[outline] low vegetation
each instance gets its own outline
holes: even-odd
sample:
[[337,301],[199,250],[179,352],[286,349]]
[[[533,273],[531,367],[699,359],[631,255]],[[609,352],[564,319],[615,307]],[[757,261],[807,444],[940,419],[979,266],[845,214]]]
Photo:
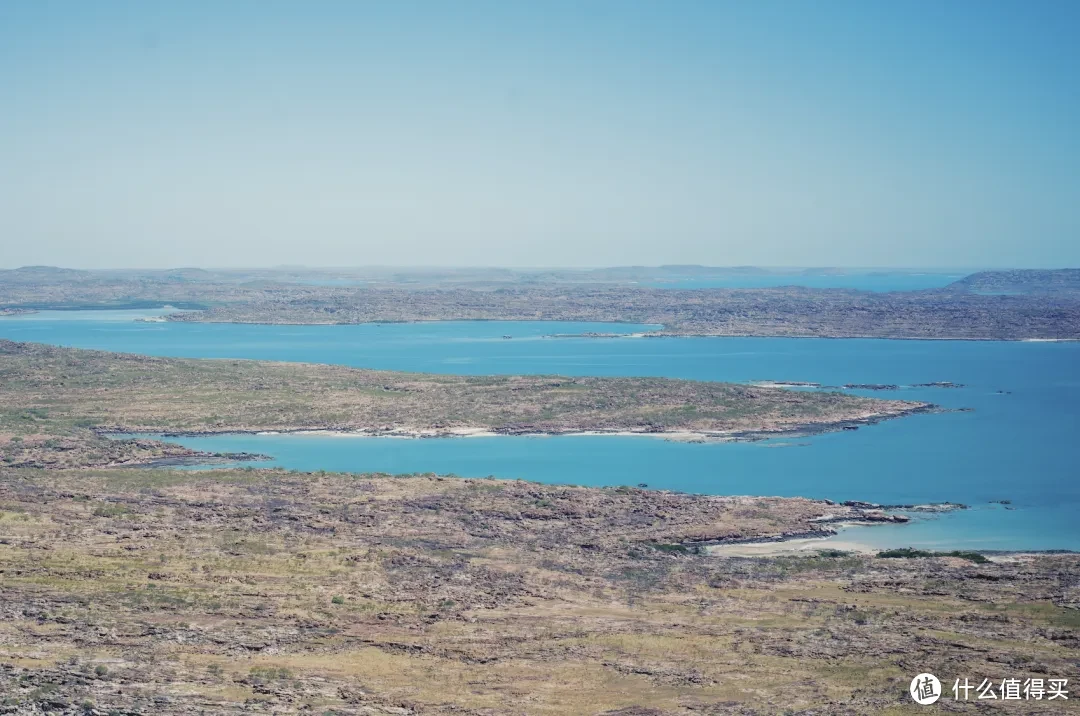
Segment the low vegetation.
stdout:
[[930,551],[911,548],[897,548],[880,551],[877,555],[880,558],[919,558],[942,557],[953,557],[967,560],[979,564],[989,563],[989,559],[984,555],[978,552],[972,551]]
[[170,359],[64,348],[0,340],[0,460],[11,466],[65,467],[146,462],[187,455],[190,451],[152,441],[119,442],[98,437],[101,432],[211,432],[324,429],[452,435],[455,430],[479,429],[508,434],[543,432],[559,433],[591,430],[654,433],[695,432],[733,436],[771,434],[788,431],[834,429],[902,415],[929,407],[924,403],[866,398],[844,394],[653,378],[572,378],[556,376],[448,376],[354,369],[340,366],[229,360]]
[[[949,558],[885,559],[856,555],[742,559],[713,557],[677,547],[703,538],[736,539],[812,528],[814,518],[848,508],[800,499],[707,497],[633,489],[595,489],[431,476],[350,475],[259,470],[0,470],[0,510],[24,519],[0,519],[0,713],[76,713],[87,701],[98,714],[585,714],[918,713],[906,694],[912,675],[927,670],[951,684],[953,678],[1070,677],[1080,656],[1080,558],[1072,555],[1024,556],[979,564]],[[1078,701],[1024,702],[1024,713],[1071,713]]]
[[[569,271],[519,272],[494,269],[460,269],[441,272],[345,269],[330,276],[311,271],[307,281],[296,272],[248,270],[218,272],[195,269],[164,271],[91,272],[39,267],[0,271],[0,309],[172,306],[205,309],[173,316],[173,320],[250,323],[340,324],[397,321],[450,320],[527,320],[592,321],[661,324],[663,334],[685,335],[869,337],[1020,340],[1030,338],[1080,338],[1080,293],[1076,270],[983,272],[941,289],[890,293],[789,287],[762,289],[704,289],[686,290],[642,288],[637,282],[712,275],[723,270],[688,267],[634,268]],[[360,285],[315,285],[327,279]]]

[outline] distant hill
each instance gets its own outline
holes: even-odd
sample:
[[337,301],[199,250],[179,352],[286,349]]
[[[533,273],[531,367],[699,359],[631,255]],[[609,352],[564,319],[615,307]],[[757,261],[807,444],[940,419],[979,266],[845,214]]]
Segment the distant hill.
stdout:
[[26,266],[14,269],[0,269],[0,280],[12,282],[69,281],[89,278],[94,275],[88,271],[50,266]]
[[[590,269],[586,272],[589,277],[604,280],[648,280],[682,278],[694,278],[724,276],[763,275],[775,273],[771,270],[750,266],[719,267],[696,265],[663,265],[654,267],[646,266],[621,266]],[[570,270],[555,270],[560,274],[567,274]]]
[[1028,293],[1054,293],[1059,292],[1080,293],[1080,269],[1061,269],[1047,270],[1026,269],[1020,270],[986,271],[975,273],[947,286],[945,290],[957,290],[975,293],[998,293],[1005,294]]

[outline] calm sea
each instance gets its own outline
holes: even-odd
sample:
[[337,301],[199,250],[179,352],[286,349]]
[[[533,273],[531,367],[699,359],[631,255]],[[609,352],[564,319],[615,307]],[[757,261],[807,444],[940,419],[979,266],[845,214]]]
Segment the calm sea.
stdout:
[[[649,375],[744,382],[762,380],[897,384],[900,389],[862,394],[927,400],[952,408],[968,407],[974,411],[914,416],[851,432],[742,444],[681,444],[645,437],[584,436],[418,440],[300,436],[224,436],[177,440],[192,447],[214,450],[248,450],[273,455],[279,465],[295,469],[404,472],[427,471],[589,485],[636,485],[714,494],[796,495],[888,503],[963,502],[974,508],[897,527],[872,527],[850,532],[844,537],[881,546],[1000,549],[1080,549],[1080,440],[1080,344],[979,342],[738,338],[545,338],[554,333],[648,330],[648,326],[566,323],[466,322],[345,326],[293,326],[138,323],[131,320],[148,312],[58,312],[0,319],[0,338],[167,356],[253,358],[330,363],[385,369],[469,374],[528,373],[583,375]],[[957,389],[907,387],[936,380],[965,384]]]

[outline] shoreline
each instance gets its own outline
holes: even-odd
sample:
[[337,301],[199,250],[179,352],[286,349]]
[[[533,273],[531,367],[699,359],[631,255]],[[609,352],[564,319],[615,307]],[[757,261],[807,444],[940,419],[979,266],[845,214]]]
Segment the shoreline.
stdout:
[[743,558],[764,557],[793,556],[803,554],[815,554],[821,551],[832,549],[859,554],[874,554],[877,550],[869,545],[857,542],[845,541],[830,541],[833,535],[797,537],[780,540],[739,543],[705,546],[704,551],[705,555],[711,557],[739,557]]
[[[643,333],[579,334],[544,334],[541,338],[563,339],[572,338],[612,339],[619,338],[787,338],[833,340],[921,340],[982,341],[1006,343],[1069,342],[1080,342],[1080,337],[1048,338],[1030,337],[1016,338],[961,336],[879,336],[863,334],[854,334],[838,336],[822,336],[807,334],[705,333],[695,332],[675,333],[664,330],[652,330]],[[173,319],[173,315],[165,315],[165,323],[197,323],[235,325],[280,326],[351,326],[436,323],[636,323],[632,321],[581,321],[562,319],[452,319],[438,320],[424,319],[413,321],[400,320],[390,321],[340,322],[328,321],[198,321]]]
[[116,426],[92,429],[95,433],[108,437],[117,437],[134,434],[152,436],[156,439],[234,435],[302,435],[336,437],[420,439],[499,437],[564,437],[581,436],[648,437],[695,444],[707,443],[756,442],[777,438],[807,437],[814,435],[855,430],[889,420],[913,415],[953,412],[932,404],[925,403],[901,410],[830,422],[798,424],[775,430],[741,430],[719,431],[693,430],[635,430],[631,428],[593,428],[569,429],[493,428],[477,426],[458,426],[443,428],[398,427],[384,428],[346,428],[338,426],[303,426],[276,428],[234,428],[187,430],[165,430]]
[[[894,548],[884,548],[850,540],[835,540],[828,536],[796,536],[796,537],[740,543],[710,545],[703,548],[705,556],[725,558],[770,558],[790,556],[812,556],[825,551],[847,552],[853,555],[874,555]],[[1080,554],[1080,552],[1066,549],[1024,550],[975,550],[968,550],[982,555],[993,562],[1008,562],[1027,557],[1034,558],[1051,555],[1068,554]],[[944,557],[949,555],[938,555]]]
[[[693,338],[758,338],[791,339],[866,340],[995,342],[1010,343],[1080,343],[1080,337],[1020,337],[1012,338],[988,336],[928,336],[853,334],[833,335],[758,333],[710,333],[697,331],[675,332],[662,328],[658,330],[627,333],[566,333],[544,334],[539,338],[552,339]],[[453,323],[573,323],[577,322],[623,325],[627,324],[648,325],[649,322],[602,320],[497,318],[402,319],[378,320],[358,322],[269,320],[194,320],[185,316],[202,312],[206,307],[176,308],[189,313],[173,313],[140,322],[151,323],[195,323],[228,325],[299,326],[346,326]],[[77,306],[66,305],[28,308],[12,307],[0,311],[0,318],[38,313],[42,311],[61,311],[68,312],[91,311],[156,310],[160,307],[112,306],[107,305]]]
[[[638,334],[591,335],[587,334],[557,334],[544,337],[559,338],[627,338],[631,337],[650,338],[743,338],[845,340],[933,341],[978,342],[1026,343],[1065,343],[1080,342],[1080,337],[1057,337],[1049,338],[1033,337],[1011,338],[996,337],[930,336],[886,336],[866,334],[828,335],[800,334],[736,333],[712,333],[692,332],[680,333],[664,331],[657,331]],[[317,324],[321,325],[350,325],[348,324]],[[291,325],[310,325],[308,324],[287,324]]]
[[[1010,338],[986,336],[981,337],[963,336],[886,336],[866,334],[823,335],[805,334],[747,333],[707,333],[698,331],[676,332],[662,329],[652,331],[625,333],[566,333],[544,334],[541,338],[562,339],[586,338],[593,339],[642,338],[749,338],[859,340],[921,340],[944,341],[1015,342],[1080,342],[1080,337],[1024,337]],[[169,314],[163,317],[165,322],[246,325],[334,326],[390,324],[429,324],[462,322],[507,323],[571,323],[578,322],[623,325],[627,324],[648,325],[648,321],[633,321],[549,319],[493,318],[473,318],[376,320],[359,322],[309,321],[293,321],[195,320],[181,317],[199,312],[192,311],[188,314]]]
[[[921,515],[935,519],[942,514],[970,509],[969,505],[949,501],[908,504],[885,504],[854,499],[839,500],[791,496],[774,499],[805,501],[817,504],[821,512],[803,522],[802,529],[747,536],[737,534],[698,537],[677,543],[678,548],[707,556],[747,558],[758,557],[765,558],[806,555],[814,556],[821,551],[832,557],[842,556],[836,552],[870,555],[904,546],[902,541],[884,546],[861,541],[857,536],[845,534],[849,528],[910,525]],[[159,469],[205,468],[209,470],[234,469],[234,463],[274,463],[274,456],[255,452],[213,452],[193,449],[190,454],[158,457],[142,462],[115,463],[103,467]],[[1004,559],[1020,555],[1074,553],[1067,549],[999,549],[987,550],[935,546],[931,552],[959,551],[974,552],[990,557]],[[312,435],[335,438],[374,437],[371,433],[336,431],[299,430],[295,431],[249,431],[241,434],[273,436],[287,434]],[[486,430],[460,429],[457,437],[501,436]],[[626,489],[665,493],[670,490],[627,485],[600,487],[596,489]],[[303,475],[312,472],[268,464],[264,468]],[[501,482],[523,482],[520,478],[453,477],[457,479],[483,479]],[[765,494],[716,495],[728,498],[771,499]],[[540,485],[558,484],[527,479],[523,481]],[[634,436],[649,435],[641,433],[629,433]],[[582,487],[574,482],[567,486]]]

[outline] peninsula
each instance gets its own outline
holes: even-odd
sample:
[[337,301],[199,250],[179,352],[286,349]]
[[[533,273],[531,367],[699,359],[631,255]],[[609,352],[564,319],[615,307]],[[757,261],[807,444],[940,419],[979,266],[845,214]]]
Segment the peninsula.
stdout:
[[145,440],[120,441],[103,438],[101,433],[208,433],[319,430],[418,436],[449,436],[483,432],[502,434],[601,432],[738,439],[849,428],[932,409],[928,403],[862,397],[833,392],[805,392],[766,387],[655,378],[615,378],[540,376],[451,376],[356,369],[339,366],[239,360],[175,359],[75,349],[0,340],[0,453],[5,464],[48,467],[131,464],[187,455],[186,449]]

